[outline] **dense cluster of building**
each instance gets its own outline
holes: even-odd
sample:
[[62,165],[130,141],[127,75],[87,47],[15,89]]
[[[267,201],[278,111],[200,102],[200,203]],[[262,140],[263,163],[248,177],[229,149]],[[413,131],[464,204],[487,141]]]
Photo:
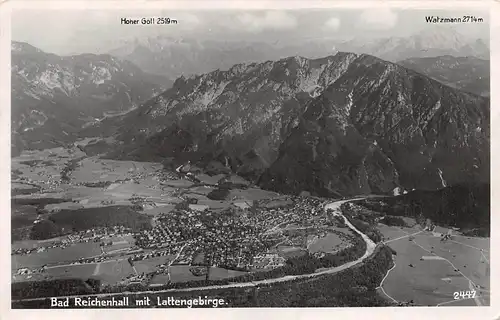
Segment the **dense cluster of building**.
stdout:
[[[276,268],[284,264],[286,259],[275,253],[269,253],[269,249],[285,238],[281,229],[286,226],[295,224],[302,227],[318,227],[326,223],[327,219],[323,212],[323,200],[308,197],[293,197],[290,205],[280,206],[266,206],[265,200],[263,205],[254,206],[252,202],[241,201],[235,206],[225,210],[212,210],[207,206],[190,203],[184,207],[179,207],[168,213],[162,213],[154,219],[153,228],[134,233],[135,246],[118,250],[120,253],[107,253],[101,248],[101,254],[69,262],[71,264],[97,263],[122,257],[128,257],[130,263],[157,257],[175,255],[175,264],[207,265],[240,270]],[[97,228],[81,232],[77,232],[47,246],[33,249],[14,249],[11,254],[29,254],[35,251],[39,252],[52,248],[64,248],[74,243],[83,242],[100,242],[102,248],[109,244],[108,239],[115,236],[132,236],[131,230],[121,227],[113,228]],[[193,182],[199,182],[191,172],[169,172],[165,170],[159,170],[153,173],[139,172],[131,168],[129,171],[131,180],[139,181],[153,175],[153,178],[161,183],[167,180],[178,180],[182,177]],[[135,205],[146,207],[156,207],[155,203],[134,194],[129,200]],[[144,280],[144,275],[134,274],[123,281],[130,283],[140,282]],[[168,273],[168,264],[158,264],[155,273]],[[172,191],[165,191],[165,195],[173,196],[182,196],[183,190],[179,188]],[[59,180],[48,179],[57,185]],[[230,183],[222,178],[219,183]],[[203,257],[194,263],[196,257]],[[25,270],[21,272],[33,272]]]
[[278,240],[275,233],[280,233],[280,228],[288,224],[307,225],[312,228],[324,225],[326,218],[323,212],[323,201],[318,198],[292,198],[292,204],[284,207],[268,209],[264,205],[254,210],[233,208],[221,211],[201,210],[187,206],[183,209],[179,209],[157,216],[154,228],[142,231],[135,235],[136,245],[147,250],[156,250],[160,249],[170,253],[178,252],[183,245],[189,241],[190,245],[184,250],[177,263],[185,262],[190,263],[199,252],[204,252],[204,264],[228,268],[248,269],[258,264],[264,268],[272,268],[280,266],[284,263],[284,259],[276,255],[266,255],[267,250]]
[[[256,229],[244,223],[236,216],[231,212],[227,211],[223,212],[215,212],[207,210],[200,210],[189,208],[177,210],[168,214],[161,214],[157,219],[157,223],[153,229],[143,231],[135,236],[136,240],[136,245],[146,249],[168,248],[171,252],[177,250],[188,241],[192,243],[186,250],[185,256],[190,252],[194,256],[198,251],[210,252],[208,255],[209,263],[215,265],[236,266],[242,263],[240,256],[246,241],[256,240],[258,233]],[[193,257],[186,257],[189,262]],[[184,260],[181,256],[178,260]]]
[[284,265],[285,263],[285,258],[282,257],[277,254],[273,253],[267,253],[263,254],[258,254],[258,255],[254,257],[253,263],[253,267],[258,270],[261,269],[265,269],[276,268]]

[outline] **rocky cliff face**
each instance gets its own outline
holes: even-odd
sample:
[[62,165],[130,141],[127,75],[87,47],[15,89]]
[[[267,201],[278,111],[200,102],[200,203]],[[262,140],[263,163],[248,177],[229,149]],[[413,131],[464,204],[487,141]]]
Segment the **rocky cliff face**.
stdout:
[[12,80],[12,115],[13,151],[17,152],[25,148],[43,148],[74,140],[78,132],[85,123],[95,121],[109,113],[129,110],[169,87],[168,80],[159,76],[146,74],[133,64],[107,55],[96,55],[90,54],[62,57],[44,52],[26,43],[12,42],[11,48],[12,58],[11,76]]
[[318,97],[309,102],[297,126],[281,147],[279,157],[260,179],[261,185],[268,188],[290,192],[310,190],[322,195],[341,194],[352,195],[373,192],[389,192],[395,188],[410,189],[433,189],[466,181],[489,181],[489,100],[475,95],[460,92],[415,72],[367,55],[362,55],[350,64],[349,68]]
[[356,56],[352,54],[343,53],[335,56],[316,60],[310,60],[300,57],[295,57],[262,63],[236,65],[227,71],[217,71],[204,75],[178,79],[170,90],[157,97],[141,108],[129,114],[123,122],[117,136],[124,144],[120,151],[123,156],[139,158],[149,157],[153,155],[160,157],[173,156],[180,157],[189,155],[194,161],[204,159],[229,159],[232,165],[240,171],[249,173],[255,177],[277,159],[279,146],[293,127],[297,125],[298,116],[303,112],[304,102],[320,94],[325,87],[341,76],[344,71]]
[[159,160],[169,157],[206,164],[214,159],[230,165],[232,169],[259,182],[261,186],[279,191],[297,193],[304,190],[321,195],[340,195],[376,192],[389,192],[395,189],[436,188],[462,181],[489,179],[489,100],[448,87],[423,75],[400,66],[371,56],[348,53],[339,53],[326,58],[311,60],[299,57],[292,57],[273,62],[236,65],[227,71],[216,71],[205,75],[177,79],[172,88],[122,118],[115,136],[121,143],[107,156],[143,160]]

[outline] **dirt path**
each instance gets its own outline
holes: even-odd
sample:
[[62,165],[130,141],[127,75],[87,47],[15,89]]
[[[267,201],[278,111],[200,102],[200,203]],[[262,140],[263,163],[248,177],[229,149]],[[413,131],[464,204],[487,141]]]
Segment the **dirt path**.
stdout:
[[390,272],[396,267],[396,263],[393,261],[394,264],[392,268],[388,270],[386,274],[382,280],[380,284],[376,289],[379,288],[387,297],[393,301],[393,302],[398,303],[398,301],[384,291],[383,284],[386,279],[389,275]]

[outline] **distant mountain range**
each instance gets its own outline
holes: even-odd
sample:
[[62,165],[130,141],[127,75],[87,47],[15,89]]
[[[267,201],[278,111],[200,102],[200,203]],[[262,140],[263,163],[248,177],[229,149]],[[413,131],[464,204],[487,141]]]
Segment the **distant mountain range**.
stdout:
[[443,27],[436,27],[434,28],[425,30],[408,37],[393,37],[367,42],[352,41],[346,42],[341,46],[341,50],[349,51],[359,53],[366,53],[393,62],[413,58],[434,57],[448,55],[460,57],[472,56],[483,59],[489,59],[490,53],[489,46],[483,39],[471,39],[458,32],[453,28]]
[[171,83],[164,77],[145,73],[131,62],[123,61],[109,55],[84,54],[64,57],[44,52],[26,43],[12,42],[11,48],[12,58],[11,72],[12,82],[12,150],[14,154],[25,148],[44,148],[57,146],[63,141],[75,141],[83,125],[101,118],[109,113],[129,110],[169,87]]
[[472,56],[466,57],[455,57],[449,56],[443,56],[423,58],[413,58],[399,61],[398,64],[426,75],[445,84],[467,92],[485,96],[489,96],[490,92],[490,61],[477,58]]
[[[154,161],[163,161],[168,158],[180,164],[190,160],[204,168],[226,166],[265,188],[287,193],[309,192],[324,196],[352,195],[371,192],[396,193],[413,189],[435,189],[461,182],[489,182],[489,61],[480,58],[490,51],[482,41],[467,42],[459,34],[434,31],[407,38],[393,38],[364,43],[352,40],[335,43],[315,42],[293,46],[232,42],[179,40],[163,37],[130,43],[112,52],[116,56],[87,54],[63,57],[47,53],[24,43],[12,42],[12,150],[15,155],[24,149],[47,148],[71,143],[82,137],[112,137],[89,146],[93,153],[105,153],[108,158]],[[359,52],[374,52],[396,63]],[[339,48],[348,48],[359,53],[338,52]],[[290,52],[323,57],[311,59]]]
[[462,182],[477,181],[489,181],[489,99],[449,87],[424,75],[387,61],[368,55],[339,52],[335,55],[319,59],[308,59],[298,56],[262,63],[238,64],[225,71],[216,71],[206,74],[176,80],[173,87],[128,114],[112,119],[106,119],[89,131],[114,128],[114,137],[120,142],[109,146],[112,151],[106,156],[114,158],[158,161],[170,157],[180,162],[190,160],[207,167],[214,161],[229,165],[234,171],[259,183],[262,187],[288,193],[307,191],[324,196],[351,195],[374,192],[391,192],[395,190],[434,189]]
[[394,37],[371,40],[347,40],[325,39],[304,41],[299,39],[295,45],[284,45],[259,42],[253,42],[202,41],[186,38],[182,39],[164,36],[141,39],[126,42],[117,48],[108,52],[112,55],[131,61],[147,72],[159,74],[173,80],[182,75],[186,76],[210,72],[218,69],[227,70],[236,64],[274,60],[297,55],[309,58],[318,58],[328,56],[340,51],[370,54],[386,60],[394,62],[411,58],[430,57],[449,55],[458,57],[472,56],[483,59],[489,59],[489,47],[482,39],[470,39],[457,32],[452,28],[436,27],[408,37]]

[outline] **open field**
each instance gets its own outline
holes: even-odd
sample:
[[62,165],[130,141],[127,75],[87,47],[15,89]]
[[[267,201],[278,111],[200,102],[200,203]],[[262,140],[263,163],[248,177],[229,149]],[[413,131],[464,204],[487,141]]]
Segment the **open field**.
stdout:
[[[489,290],[490,285],[489,274],[489,263],[482,256],[481,251],[473,248],[468,247],[458,243],[449,241],[441,242],[439,237],[431,237],[423,235],[415,235],[415,241],[416,243],[442,257],[447,259],[457,267],[462,273],[476,284]],[[488,247],[485,244],[484,247]]]
[[103,160],[95,157],[91,157],[80,161],[80,166],[73,171],[71,179],[75,182],[90,182],[109,181],[113,182],[119,180],[124,180],[131,177],[132,174],[142,174],[151,173],[163,167],[159,164],[155,163],[125,161]]
[[231,207],[232,203],[229,201],[225,201],[213,200],[207,199],[209,200],[199,200],[197,204],[200,205],[205,205],[209,206],[210,209],[215,210],[223,210],[228,208]]
[[21,194],[29,194],[37,192],[41,189],[40,188],[33,184],[31,184],[23,182],[12,182],[11,185],[12,194],[14,195]]
[[231,199],[236,198],[242,200],[260,200],[274,198],[280,196],[277,193],[260,189],[254,188],[249,188],[245,190],[236,189],[232,190],[231,191],[227,199]]
[[12,158],[11,163],[11,170],[22,173],[18,175],[28,180],[32,183],[40,183],[42,185],[50,180],[59,180],[61,177],[61,172],[69,160],[85,156],[85,154],[76,148],[71,149],[57,148],[38,151],[24,151],[19,157]]
[[77,260],[81,258],[89,257],[99,255],[101,251],[98,243],[90,242],[85,243],[76,243],[64,249],[58,248],[48,249],[46,252],[34,253],[27,255],[12,255],[12,269],[17,269],[23,267],[40,267],[46,264],[50,265],[65,261],[70,261]]
[[[383,284],[383,288],[388,295],[399,301],[406,301],[413,300],[416,304],[434,306],[439,304],[450,305],[476,305],[475,300],[447,303],[454,300],[453,292],[476,290],[482,304],[489,304],[489,294],[481,290],[489,290],[489,266],[482,255],[480,250],[465,246],[448,240],[443,242],[439,236],[435,236],[430,232],[424,232],[413,235],[413,242],[407,237],[396,239],[406,235],[403,231],[398,231],[399,228],[379,225],[380,230],[386,239],[391,238],[387,244],[397,252],[394,258],[396,266],[389,273]],[[469,286],[469,280],[482,288]],[[487,244],[483,240],[482,247],[487,248]],[[408,232],[407,227],[403,230]],[[453,266],[448,261],[452,262]]]
[[168,275],[164,274],[160,274],[153,277],[150,283],[150,285],[163,285],[168,283],[169,282],[169,278]]
[[175,205],[164,205],[162,206],[157,206],[156,208],[152,208],[143,210],[143,213],[150,215],[154,217],[159,215],[162,213],[166,213],[164,214],[171,212],[175,207]]
[[125,279],[127,276],[135,274],[134,270],[130,265],[127,260],[122,260],[118,261],[112,261],[104,262],[100,263],[99,269],[97,274],[93,276],[94,278],[101,279],[104,284],[115,284],[120,281]]
[[[205,275],[197,276],[193,275],[190,270],[191,266],[175,265],[170,267],[171,281],[175,283],[178,282],[184,282],[196,280],[201,280],[205,279]],[[216,280],[235,277],[240,275],[245,274],[245,272],[230,270],[225,269],[216,267],[210,267],[210,280]],[[164,275],[159,275],[154,277],[151,283],[154,284],[160,283],[164,283],[168,280],[168,276]]]
[[490,243],[490,239],[488,238],[470,237],[459,235],[453,235],[453,240],[470,246],[477,247],[477,248],[489,251]]
[[212,267],[210,270],[210,280],[217,280],[236,277],[242,275],[247,273],[245,272],[233,270],[229,270],[221,268],[216,267]]
[[53,204],[49,204],[44,207],[49,213],[61,210],[69,209],[70,210],[81,209],[85,207],[84,205],[78,203],[70,202],[63,202],[61,203]]
[[[121,260],[115,260],[98,263],[75,265],[57,266],[48,268],[44,274],[34,276],[33,279],[38,278],[62,278],[66,277],[87,278],[95,278],[103,280],[104,283],[110,284],[114,284],[128,276],[135,273],[133,269],[125,258],[120,258]],[[138,273],[146,273],[154,271],[158,265],[168,263],[174,256],[163,256],[134,262],[134,265]],[[15,281],[20,281],[25,280],[26,277],[17,276]]]
[[[416,304],[425,305],[436,305],[453,299],[453,292],[468,289],[468,281],[458,273],[454,271],[454,268],[444,261],[434,260],[428,260],[420,261],[420,258],[428,253],[407,239],[402,239],[390,243],[390,247],[397,251],[397,255],[395,258],[396,267],[391,271],[384,282],[383,287],[386,293],[398,301],[408,301],[413,300]],[[451,283],[442,279],[451,278]]]
[[384,237],[384,241],[388,241],[399,238],[400,237],[408,235],[400,229],[402,228],[393,227],[382,224],[379,223],[377,227],[383,235]]
[[158,265],[164,264],[168,264],[174,257],[173,255],[169,256],[164,256],[147,259],[140,261],[135,261],[134,264],[138,273],[142,273],[142,272],[146,273],[154,271]]
[[86,279],[92,277],[97,264],[83,264],[81,265],[75,265],[60,267],[56,267],[47,269],[46,274],[53,278],[61,278],[65,277],[82,278]]
[[[51,244],[46,242],[44,243],[39,240],[24,240],[22,241],[17,241],[12,244],[11,248],[13,249],[17,249],[26,248],[26,249],[37,248],[41,246],[42,245],[49,245]],[[54,242],[56,241],[55,239]]]
[[16,162],[26,161],[33,160],[44,160],[49,159],[54,162],[61,158],[64,159],[83,156],[85,154],[78,149],[74,148],[68,149],[61,147],[57,147],[59,148],[54,148],[42,150],[25,150],[18,156],[11,159]]
[[69,265],[52,267],[48,268],[45,272],[41,273],[36,273],[28,275],[14,275],[12,279],[14,282],[25,281],[31,281],[44,280],[66,278],[78,278],[87,279],[92,277],[97,264],[76,264],[74,265]]
[[205,276],[197,276],[193,275],[189,269],[191,268],[190,266],[186,265],[174,265],[170,267],[171,282],[172,281],[173,283],[180,282],[184,282],[196,280],[200,280],[205,279]]
[[136,184],[131,181],[127,181],[127,182],[117,185],[113,188],[107,188],[103,193],[107,196],[114,199],[127,199],[134,195],[146,197],[153,199],[151,200],[157,199],[161,199],[162,190],[156,188],[156,190],[141,184]]
[[327,253],[334,252],[338,251],[350,245],[347,243],[338,235],[334,233],[329,233],[325,236],[317,239],[312,242],[308,247],[308,251],[312,253],[319,252],[323,252]]
[[293,246],[279,246],[277,247],[278,253],[279,255],[285,258],[296,257],[306,254],[306,250],[302,248]]

